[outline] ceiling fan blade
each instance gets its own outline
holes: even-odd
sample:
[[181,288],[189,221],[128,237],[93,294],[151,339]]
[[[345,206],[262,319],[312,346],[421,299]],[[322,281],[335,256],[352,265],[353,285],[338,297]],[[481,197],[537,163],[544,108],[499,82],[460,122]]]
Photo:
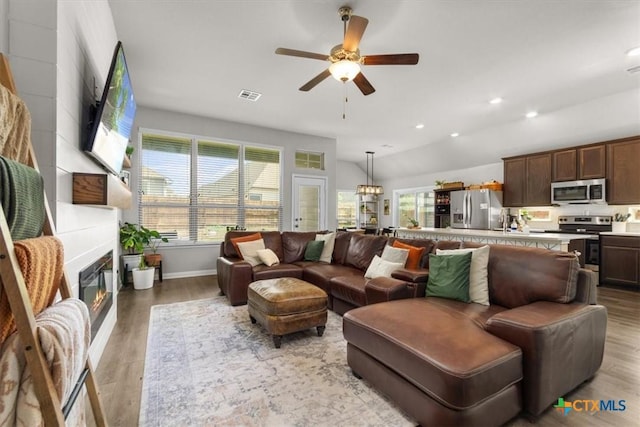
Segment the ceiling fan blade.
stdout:
[[298,57],[314,59],[323,60],[328,60],[328,55],[319,54],[310,52],[291,49],[283,48],[277,48],[275,52],[277,54]]
[[327,69],[322,72],[313,78],[305,84],[298,89],[301,91],[308,91],[314,87],[322,81],[331,75],[329,69]]
[[348,22],[348,25],[343,44],[343,48],[348,51],[355,51],[358,49],[359,43],[365,30],[368,23],[368,19],[358,16],[351,16]]
[[404,54],[394,54],[372,55],[368,55],[363,58],[363,65],[414,65],[418,63],[419,59],[419,54],[415,53],[408,53]]
[[360,90],[365,96],[375,92],[375,89],[371,84],[364,76],[361,72],[356,75],[356,76],[353,80],[353,81]]

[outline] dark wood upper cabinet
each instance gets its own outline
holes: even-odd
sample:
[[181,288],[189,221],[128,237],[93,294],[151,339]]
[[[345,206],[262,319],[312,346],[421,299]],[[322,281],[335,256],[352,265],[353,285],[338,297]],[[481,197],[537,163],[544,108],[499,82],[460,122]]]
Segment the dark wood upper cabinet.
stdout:
[[526,186],[525,203],[526,206],[541,206],[550,205],[551,199],[551,152],[544,154],[527,156]]
[[602,178],[606,177],[606,145],[603,144],[560,150],[552,152],[552,181],[556,182],[561,181],[567,181]]
[[536,206],[543,206],[550,205],[551,171],[551,153],[541,154],[505,159],[503,164],[504,170],[503,205],[509,207]]
[[605,143],[600,145],[595,145],[583,147],[577,149],[578,157],[578,179],[589,179],[604,178],[606,175],[606,147]]
[[524,206],[525,199],[526,165],[526,160],[523,156],[519,158],[516,158],[504,160],[503,165],[504,169],[503,200],[503,205],[509,207],[519,207]]
[[572,181],[577,179],[577,149],[570,149],[558,151],[552,153],[552,179],[554,182],[563,181]]
[[607,164],[606,168],[607,186],[607,200],[608,204],[640,204],[640,198],[640,154],[640,136],[608,142],[606,146],[607,152]]

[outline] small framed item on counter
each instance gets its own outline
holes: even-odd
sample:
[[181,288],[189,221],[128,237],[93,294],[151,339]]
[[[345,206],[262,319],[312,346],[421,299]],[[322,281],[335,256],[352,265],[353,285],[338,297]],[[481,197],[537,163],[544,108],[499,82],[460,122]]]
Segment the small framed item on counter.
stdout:
[[130,171],[126,170],[122,170],[119,176],[121,181],[128,187],[129,187],[130,181]]

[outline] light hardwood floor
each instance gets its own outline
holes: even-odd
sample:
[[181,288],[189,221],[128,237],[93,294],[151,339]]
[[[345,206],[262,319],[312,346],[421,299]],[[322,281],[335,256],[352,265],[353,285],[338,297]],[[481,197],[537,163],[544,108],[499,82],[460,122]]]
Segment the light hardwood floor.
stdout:
[[[130,288],[121,289],[118,299],[118,322],[106,348],[96,372],[110,426],[136,426],[138,421],[150,307],[154,305],[213,297],[219,292],[215,276],[167,280],[162,283],[157,282],[151,290],[135,291]],[[581,413],[573,411],[564,416],[552,408],[546,411],[535,425],[544,426],[570,425],[575,426],[600,426],[604,425],[627,426],[636,425],[640,415],[640,292],[611,288],[599,287],[599,302],[607,307],[609,316],[607,338],[603,365],[593,380],[583,385],[571,394],[564,397],[566,401],[582,400],[626,400],[626,410],[622,412]],[[532,426],[530,422],[522,417],[509,422],[509,426]],[[93,418],[88,413],[87,420],[90,426]]]

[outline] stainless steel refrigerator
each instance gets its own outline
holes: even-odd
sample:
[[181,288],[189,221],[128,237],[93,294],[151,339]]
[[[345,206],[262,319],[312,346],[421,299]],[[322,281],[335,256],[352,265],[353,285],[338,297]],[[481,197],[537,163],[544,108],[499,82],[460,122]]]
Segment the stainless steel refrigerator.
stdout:
[[452,191],[450,195],[451,228],[462,228],[488,230],[501,227],[500,218],[500,213],[502,206],[502,192],[485,189],[479,189],[475,190],[466,190]]

